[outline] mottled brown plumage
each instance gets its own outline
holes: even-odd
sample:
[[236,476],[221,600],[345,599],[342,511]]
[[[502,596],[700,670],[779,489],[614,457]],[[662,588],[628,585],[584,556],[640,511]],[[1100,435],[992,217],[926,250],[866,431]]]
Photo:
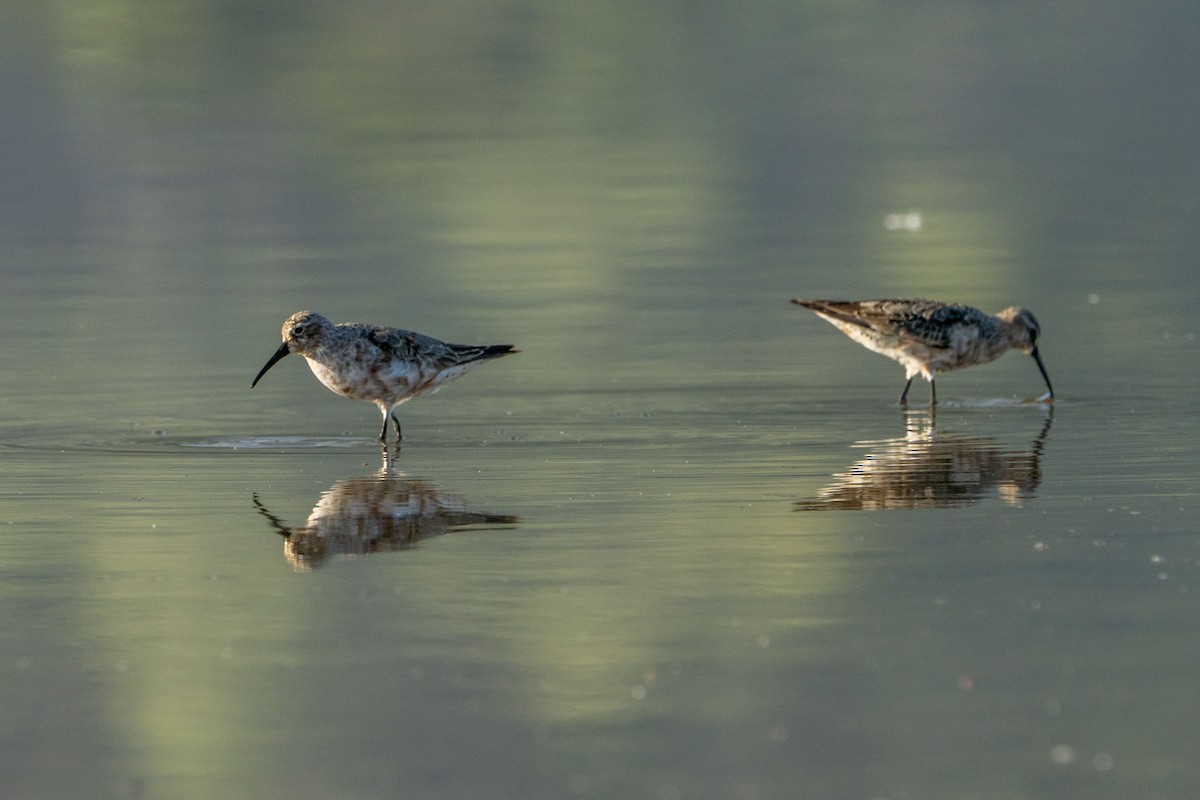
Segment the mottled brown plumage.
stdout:
[[389,417],[394,424],[398,442],[402,436],[400,424],[393,411],[395,407],[420,394],[436,391],[444,384],[488,360],[517,352],[512,345],[466,345],[452,344],[408,330],[357,323],[334,324],[318,313],[304,310],[289,317],[282,326],[283,343],[262,368],[252,383],[252,388],[274,364],[291,352],[303,356],[316,377],[329,389],[348,398],[373,402],[380,408],[384,420],[379,439],[386,442]]
[[898,402],[905,405],[913,377],[920,375],[930,382],[932,404],[937,405],[935,379],[938,373],[994,361],[1012,347],[1034,357],[1045,381],[1048,392],[1047,399],[1053,400],[1053,389],[1037,349],[1040,327],[1034,315],[1024,308],[1010,307],[993,316],[968,306],[917,299],[896,299],[861,301],[793,300],[794,304],[809,308],[857,342],[902,364],[908,380]]

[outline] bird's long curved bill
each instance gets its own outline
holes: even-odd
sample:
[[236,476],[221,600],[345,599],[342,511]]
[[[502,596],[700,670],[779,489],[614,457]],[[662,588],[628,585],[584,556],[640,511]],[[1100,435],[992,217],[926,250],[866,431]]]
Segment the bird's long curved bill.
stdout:
[[252,389],[266,372],[276,363],[290,353],[287,342],[283,342],[277,351],[269,359],[252,382]]
[[1047,386],[1049,399],[1054,400],[1054,394],[1052,386],[1046,370],[1037,348],[1035,346],[1031,352],[1031,353],[1037,364]]

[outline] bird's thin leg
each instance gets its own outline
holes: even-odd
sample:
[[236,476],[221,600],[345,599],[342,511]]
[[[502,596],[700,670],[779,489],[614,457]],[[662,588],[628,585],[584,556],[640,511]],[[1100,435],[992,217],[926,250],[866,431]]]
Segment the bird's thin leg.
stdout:
[[935,382],[932,378],[930,381],[931,389],[931,407],[936,407],[937,403],[936,390]]
[[899,401],[900,406],[907,406],[907,395],[911,386],[913,378],[910,377],[907,382],[900,396]]
[[390,409],[386,406],[382,406],[383,416],[383,424],[381,432],[379,436],[379,440],[386,445],[388,428],[389,414]]
[[[397,446],[399,447],[402,437],[401,424],[393,411],[391,418],[396,431],[397,441]],[[385,421],[385,431],[386,429],[386,419]]]

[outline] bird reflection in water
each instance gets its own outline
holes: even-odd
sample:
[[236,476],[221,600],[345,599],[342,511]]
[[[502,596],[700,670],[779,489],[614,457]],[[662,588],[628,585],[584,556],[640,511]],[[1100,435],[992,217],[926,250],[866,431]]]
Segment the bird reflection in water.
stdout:
[[1044,420],[1040,431],[1026,449],[1012,449],[991,438],[938,433],[934,415],[926,411],[906,413],[907,434],[894,439],[857,442],[855,447],[870,448],[871,453],[844,472],[835,475],[836,482],[820,490],[816,499],[795,502],[795,511],[955,508],[970,505],[993,493],[1010,506],[1019,506],[1034,496],[1041,481],[1041,458],[1045,441],[1053,419],[1052,411]]
[[386,466],[378,475],[343,479],[325,491],[303,525],[292,527],[286,525],[263,505],[256,492],[252,499],[258,511],[284,539],[284,556],[297,570],[306,571],[322,566],[334,555],[360,555],[412,548],[418,541],[455,531],[496,526],[512,526],[519,522],[519,517],[471,511],[461,497],[444,491],[432,483],[395,474]]

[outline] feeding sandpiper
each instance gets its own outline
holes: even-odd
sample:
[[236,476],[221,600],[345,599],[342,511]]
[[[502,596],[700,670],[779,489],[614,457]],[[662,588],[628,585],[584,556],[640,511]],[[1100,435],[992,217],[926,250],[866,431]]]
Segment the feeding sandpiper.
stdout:
[[288,318],[282,326],[282,344],[262,368],[252,383],[252,388],[273,365],[290,353],[302,355],[316,377],[332,391],[346,397],[375,403],[382,411],[383,425],[379,439],[386,444],[389,417],[394,424],[398,443],[402,436],[400,423],[394,412],[395,407],[420,394],[436,391],[444,384],[488,360],[517,352],[512,345],[464,345],[447,343],[412,331],[358,323],[333,324],[326,317],[311,311],[300,311]]
[[920,375],[931,383],[931,405],[937,405],[935,378],[938,373],[991,362],[1012,347],[1034,357],[1049,392],[1043,399],[1054,400],[1053,390],[1037,347],[1040,326],[1032,313],[1023,308],[1010,307],[992,316],[969,306],[918,299],[897,299],[862,301],[833,301],[792,299],[793,303],[809,308],[858,343],[905,366],[907,382],[899,399],[900,405],[906,405],[908,392],[914,377]]

